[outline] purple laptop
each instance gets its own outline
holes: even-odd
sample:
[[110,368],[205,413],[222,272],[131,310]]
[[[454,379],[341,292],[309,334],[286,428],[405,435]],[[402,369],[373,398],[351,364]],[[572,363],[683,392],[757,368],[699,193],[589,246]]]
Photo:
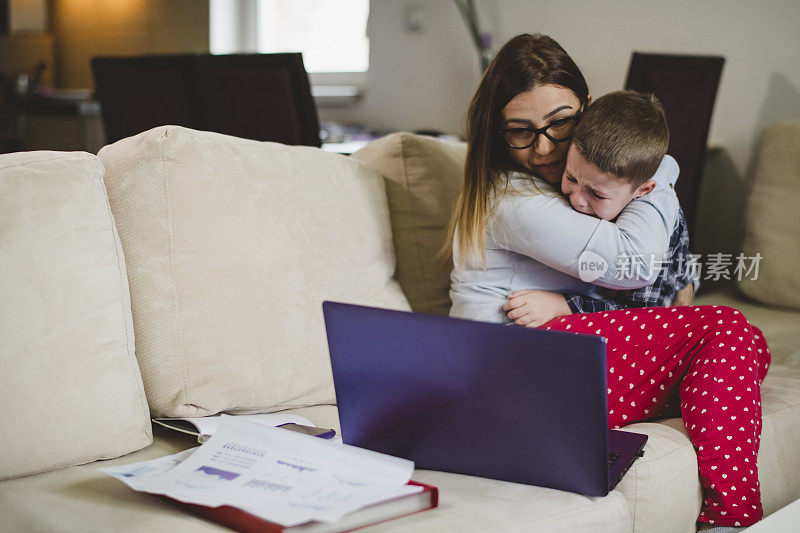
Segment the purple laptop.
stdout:
[[323,307],[343,440],[352,445],[413,460],[418,468],[446,471],[560,489],[593,496],[606,496],[643,452],[647,435],[607,429],[606,344],[603,338],[328,302]]

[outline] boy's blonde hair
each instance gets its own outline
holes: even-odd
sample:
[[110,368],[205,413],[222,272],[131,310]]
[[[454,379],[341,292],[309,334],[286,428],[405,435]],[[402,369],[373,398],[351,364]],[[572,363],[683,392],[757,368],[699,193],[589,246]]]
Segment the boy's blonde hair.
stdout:
[[573,133],[573,146],[591,163],[604,172],[614,174],[636,188],[653,177],[667,151],[669,143],[669,132],[664,111],[655,95],[629,90],[610,92],[596,100],[583,114]]

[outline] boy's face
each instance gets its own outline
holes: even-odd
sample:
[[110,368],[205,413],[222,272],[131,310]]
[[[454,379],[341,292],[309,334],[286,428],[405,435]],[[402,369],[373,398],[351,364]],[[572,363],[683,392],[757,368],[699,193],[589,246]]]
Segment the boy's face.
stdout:
[[656,184],[655,180],[649,180],[637,188],[632,187],[623,179],[613,174],[603,172],[598,167],[587,161],[581,153],[574,147],[570,147],[567,156],[566,164],[561,183],[561,191],[568,199],[572,207],[579,212],[606,220],[613,220],[630,201],[652,191]]

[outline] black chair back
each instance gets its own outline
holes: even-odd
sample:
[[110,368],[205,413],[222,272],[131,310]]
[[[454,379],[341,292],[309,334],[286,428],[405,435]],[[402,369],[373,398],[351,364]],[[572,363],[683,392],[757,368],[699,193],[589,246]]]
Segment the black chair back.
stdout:
[[182,55],[127,57],[98,57],[91,60],[97,98],[100,102],[106,134],[106,142],[110,143],[161,125],[177,125],[257,140],[316,146],[320,146],[318,117],[301,53],[286,54]]
[[663,105],[670,131],[669,153],[676,159],[681,169],[680,176],[675,188],[691,231],[695,217],[695,210],[706,150],[707,138],[718,86],[724,61],[724,57],[652,54],[633,52],[625,88],[655,94]]
[[301,53],[279,54],[211,55],[198,56],[196,65],[198,106],[198,116],[203,129],[256,140],[280,142],[286,144],[320,146],[318,117],[307,74],[304,68]]
[[199,127],[191,98],[193,87],[193,55],[171,55],[165,56],[122,57],[98,57],[92,59],[92,67],[95,83],[95,96],[100,103],[107,142],[111,143],[161,125],[176,125],[194,128]]

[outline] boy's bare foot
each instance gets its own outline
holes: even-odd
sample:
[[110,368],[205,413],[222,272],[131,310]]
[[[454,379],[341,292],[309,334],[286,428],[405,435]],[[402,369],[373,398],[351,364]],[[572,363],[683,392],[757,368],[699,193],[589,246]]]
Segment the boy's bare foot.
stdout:
[[694,285],[690,282],[687,286],[677,292],[671,305],[674,306],[686,306],[690,305],[693,299],[694,295]]

